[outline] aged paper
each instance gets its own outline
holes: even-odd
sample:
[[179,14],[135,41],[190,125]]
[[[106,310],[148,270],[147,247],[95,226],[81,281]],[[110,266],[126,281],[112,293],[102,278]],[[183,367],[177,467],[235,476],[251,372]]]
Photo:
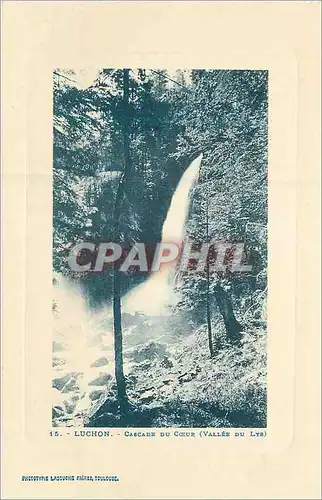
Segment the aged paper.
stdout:
[[[320,82],[319,22],[320,4],[316,2],[27,2],[3,3],[2,68],[3,163],[2,302],[2,460],[2,498],[319,498],[320,396],[319,392],[320,340],[318,328],[319,282],[318,206],[319,202]],[[169,424],[137,426],[127,419],[124,424],[89,427],[76,425],[60,414],[61,405],[53,407],[52,374],[53,311],[53,229],[55,210],[53,135],[54,98],[53,73],[62,70],[62,78],[68,78],[68,69],[83,77],[107,68],[146,68],[156,72],[166,67],[168,80],[178,78],[177,70],[213,70],[216,78],[233,70],[255,72],[261,80],[267,73],[268,133],[268,203],[267,424],[229,425],[228,413],[221,414],[223,424]],[[191,382],[186,373],[180,372],[176,386]],[[54,389],[64,391],[71,381],[69,375],[63,388],[55,382]],[[207,165],[207,149],[203,149],[201,162]],[[148,404],[151,396],[146,385],[144,395]],[[201,380],[199,374],[188,372],[188,376]],[[56,363],[65,362],[56,351]],[[71,301],[71,314],[76,301]]]

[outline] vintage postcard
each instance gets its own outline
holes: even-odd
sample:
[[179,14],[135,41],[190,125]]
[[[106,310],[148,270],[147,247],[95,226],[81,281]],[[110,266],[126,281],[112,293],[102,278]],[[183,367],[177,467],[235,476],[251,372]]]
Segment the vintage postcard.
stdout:
[[319,76],[319,2],[24,2],[3,3],[2,147],[3,238],[2,245],[2,374],[3,498],[121,498],[219,498],[319,498],[319,359],[317,253],[319,185]]

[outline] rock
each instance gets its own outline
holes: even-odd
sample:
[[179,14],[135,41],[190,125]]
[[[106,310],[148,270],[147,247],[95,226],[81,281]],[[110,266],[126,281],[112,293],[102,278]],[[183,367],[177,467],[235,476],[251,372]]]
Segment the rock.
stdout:
[[149,410],[153,409],[154,410],[161,410],[161,412],[164,408],[163,403],[159,401],[155,399],[156,400],[150,401],[147,404],[143,403],[141,408],[144,409],[145,407],[149,409]]
[[100,398],[100,397],[104,392],[104,390],[102,389],[96,389],[89,393],[89,399],[92,401],[94,401]]
[[52,409],[52,418],[62,417],[64,414],[65,413],[63,408],[60,406],[54,406]]
[[96,415],[96,414],[93,415],[89,418],[87,417],[84,422],[85,425],[89,427],[115,427],[120,425],[119,422],[119,418],[115,413],[109,412],[104,412],[104,413]]
[[142,394],[141,395],[139,399],[141,403],[145,403],[145,404],[150,402],[154,400],[155,398],[155,392],[152,388],[152,390],[147,391]]
[[103,366],[109,364],[109,362],[107,358],[105,357],[100,357],[102,358],[98,358],[95,362],[90,365],[92,367],[98,367]]
[[118,400],[116,395],[114,391],[110,392],[104,391],[104,392],[99,399],[92,401],[92,404],[90,405],[86,414],[85,424],[91,426],[90,423],[94,418],[95,422],[97,418],[104,413],[109,412],[115,415],[118,411]]
[[97,378],[91,381],[90,381],[88,385],[93,386],[103,386],[108,384],[112,378],[112,377],[110,374],[106,373],[101,373]]
[[139,363],[146,360],[153,360],[161,356],[165,357],[166,351],[165,345],[154,342],[150,342],[150,343],[135,349],[132,352],[132,357],[133,361]]
[[72,372],[60,377],[53,379],[52,383],[52,387],[64,392],[68,392],[72,391],[79,390],[79,388],[77,384],[77,377],[82,373]]

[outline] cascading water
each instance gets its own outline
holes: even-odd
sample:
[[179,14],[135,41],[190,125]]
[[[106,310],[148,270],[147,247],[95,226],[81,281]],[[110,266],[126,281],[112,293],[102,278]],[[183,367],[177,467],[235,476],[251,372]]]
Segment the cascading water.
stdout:
[[[161,316],[169,313],[169,306],[174,305],[177,300],[173,287],[173,280],[176,263],[175,260],[172,264],[164,267],[159,271],[154,273],[147,281],[135,288],[124,297],[122,311],[129,313],[140,312],[150,316]],[[162,243],[173,243],[180,247],[183,243],[185,235],[185,229],[189,208],[191,190],[197,182],[202,158],[200,154],[190,165],[183,175],[172,198],[170,206],[162,230]]]
[[[90,406],[89,396],[91,381],[100,376],[99,368],[91,367],[91,363],[102,356],[101,349],[93,344],[93,338],[98,338],[104,333],[95,315],[90,313],[87,307],[80,288],[61,275],[56,274],[53,297],[55,306],[53,329],[53,388],[52,403],[55,408],[66,407],[68,412],[80,411]],[[109,351],[104,352],[105,357],[113,358],[113,335],[105,335],[106,347]],[[113,365],[111,364],[103,370],[109,373],[111,378],[114,372]]]
[[183,175],[172,198],[170,206],[162,230],[162,241],[169,242],[173,242],[181,244],[185,236],[185,229],[188,213],[190,201],[190,193],[198,179],[202,157],[201,153],[190,165]]
[[[111,323],[112,311],[110,307],[102,313],[90,313],[87,307],[80,288],[70,282],[62,276],[56,275],[56,280],[58,284],[54,286],[54,301],[57,305],[54,324],[53,372],[53,405],[56,410],[65,406],[70,414],[74,415],[90,407],[93,392],[99,393],[106,385],[106,381],[112,379],[114,373],[113,332],[106,330],[106,324]],[[146,282],[136,287],[122,299],[122,312],[131,314],[137,312],[149,317],[156,316],[158,317],[169,314],[169,306],[175,304],[178,297],[174,293],[173,282],[176,265],[175,261],[153,274]],[[185,229],[190,203],[190,193],[198,178],[202,156],[201,154],[190,165],[183,175],[172,198],[170,206],[162,230],[162,243],[174,243],[181,247],[185,236]],[[92,342],[96,337],[101,342]],[[124,365],[125,373],[128,369],[128,365]],[[143,332],[141,337],[146,338]]]

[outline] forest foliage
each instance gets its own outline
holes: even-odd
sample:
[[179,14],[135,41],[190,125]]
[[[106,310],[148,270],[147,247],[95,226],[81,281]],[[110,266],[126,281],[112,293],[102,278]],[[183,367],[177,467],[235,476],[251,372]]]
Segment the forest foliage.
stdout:
[[[121,242],[128,245],[136,241],[152,243],[160,240],[162,226],[174,191],[182,174],[193,157],[203,152],[202,171],[193,197],[187,232],[192,241],[202,242],[209,238],[214,241],[243,242],[247,247],[247,259],[254,268],[248,276],[226,276],[222,277],[235,298],[247,302],[252,293],[265,289],[267,205],[267,72],[242,70],[206,70],[178,71],[170,77],[166,70],[139,70],[130,70],[130,95],[129,108],[131,171],[126,187],[126,194],[120,219]],[[100,71],[90,87],[83,89],[73,79],[73,71],[59,70],[54,71],[54,179],[53,183],[54,209],[53,263],[55,271],[71,274],[66,261],[70,246],[80,241],[109,241],[112,236],[113,209],[118,180],[124,168],[122,130],[125,113],[122,98],[122,70],[108,69]],[[89,273],[84,277],[73,277],[81,279],[93,306],[110,299],[109,276]],[[198,309],[200,278],[195,274],[196,284],[192,281],[183,285],[186,291],[182,307]],[[122,283],[124,291],[142,277],[127,276]],[[206,203],[209,211],[209,228],[205,227],[204,218]],[[213,275],[213,284],[219,278]]]
[[[252,344],[248,333],[260,328],[254,336],[260,338],[260,348],[254,351],[259,356],[248,363],[255,363],[258,377],[263,378],[264,349],[263,332],[266,327],[265,305],[267,288],[267,229],[268,73],[264,71],[242,70],[192,70],[134,69],[129,71],[129,99],[125,108],[123,96],[123,74],[121,69],[104,69],[99,71],[90,86],[83,88],[77,80],[77,71],[58,69],[53,74],[54,93],[53,243],[53,266],[55,271],[71,278],[81,284],[89,307],[95,310],[112,300],[112,269],[78,274],[71,271],[67,263],[68,251],[77,242],[89,241],[97,243],[113,240],[113,221],[116,193],[124,168],[124,120],[128,124],[130,168],[126,184],[118,226],[118,239],[125,248],[138,240],[152,246],[161,239],[162,226],[174,192],[183,173],[195,157],[202,153],[203,158],[199,180],[192,194],[186,233],[190,240],[199,243],[210,241],[245,244],[245,258],[253,269],[247,273],[219,273],[211,269],[208,281],[203,273],[187,273],[176,283],[182,297],[172,313],[182,315],[187,325],[202,337],[206,327],[206,308],[210,307],[210,319],[214,322],[217,347],[227,341],[218,311],[218,286],[227,294],[239,321],[247,332],[248,344],[243,348],[248,357]],[[128,273],[121,277],[122,294],[147,278],[146,273]],[[235,356],[233,344],[225,359],[218,360],[229,377],[229,356]],[[194,341],[194,351],[204,356],[203,347]],[[235,400],[226,395],[227,407]],[[238,384],[238,377],[233,380],[230,391]]]

